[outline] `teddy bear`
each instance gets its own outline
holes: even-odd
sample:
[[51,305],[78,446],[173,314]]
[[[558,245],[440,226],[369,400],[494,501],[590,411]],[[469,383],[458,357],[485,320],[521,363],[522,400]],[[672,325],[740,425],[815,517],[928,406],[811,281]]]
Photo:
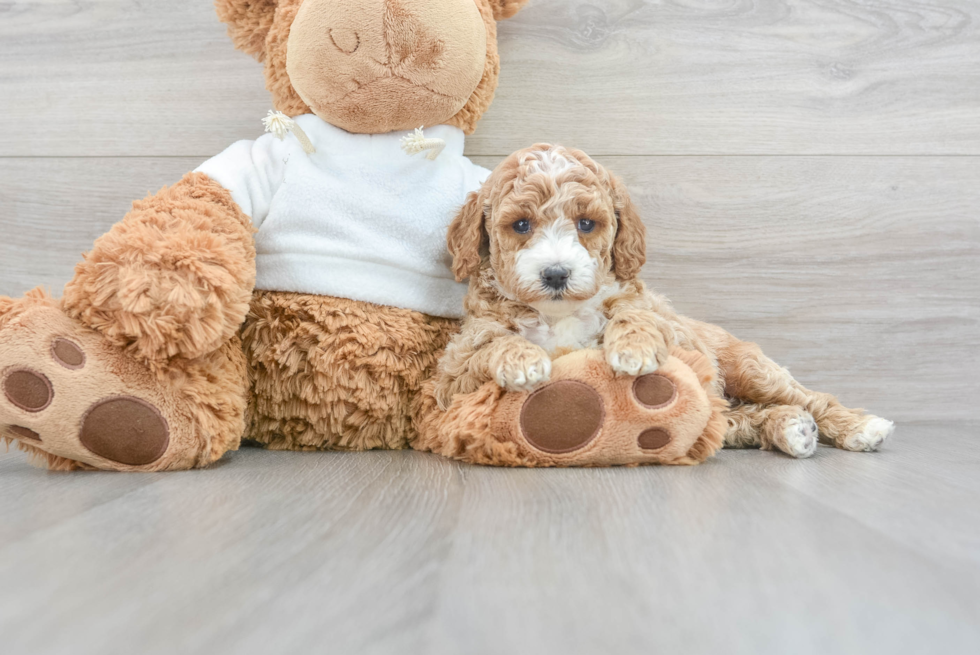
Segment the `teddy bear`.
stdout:
[[233,145],[175,183],[140,201],[86,253],[59,300],[36,288],[21,298],[0,298],[0,434],[53,470],[161,471],[206,467],[244,442],[281,450],[349,450],[417,448],[484,465],[546,466],[700,462],[720,447],[725,426],[719,386],[702,354],[678,350],[656,374],[637,379],[616,377],[596,352],[572,353],[556,361],[551,383],[534,393],[506,393],[492,385],[457,399],[447,412],[436,406],[424,387],[460,318],[466,286],[453,279],[445,234],[452,216],[489,173],[463,156],[464,142],[492,101],[499,73],[495,22],[514,15],[528,0],[217,0],[216,8],[236,47],[261,61],[275,110],[265,119],[269,134]]

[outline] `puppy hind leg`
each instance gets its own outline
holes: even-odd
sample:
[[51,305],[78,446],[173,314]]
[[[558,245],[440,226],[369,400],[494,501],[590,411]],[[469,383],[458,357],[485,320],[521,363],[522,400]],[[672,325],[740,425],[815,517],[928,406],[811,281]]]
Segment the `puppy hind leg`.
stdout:
[[820,436],[838,448],[855,451],[874,451],[894,431],[894,423],[885,419],[843,406],[833,395],[809,390],[794,379],[788,371],[763,354],[755,343],[736,341],[732,342],[719,351],[719,363],[724,373],[726,384],[726,394],[743,401],[768,405],[790,405],[803,408],[812,415],[818,425]]
[[817,444],[817,425],[810,413],[800,406],[788,405],[764,405],[749,403],[740,403],[730,408],[726,415],[729,427],[725,437],[725,446],[738,448],[757,447],[766,450],[777,450],[796,458],[810,457],[815,451]]
[[728,425],[724,440],[724,448],[756,448],[761,447],[761,411],[765,406],[751,403],[741,403],[735,402],[725,413]]

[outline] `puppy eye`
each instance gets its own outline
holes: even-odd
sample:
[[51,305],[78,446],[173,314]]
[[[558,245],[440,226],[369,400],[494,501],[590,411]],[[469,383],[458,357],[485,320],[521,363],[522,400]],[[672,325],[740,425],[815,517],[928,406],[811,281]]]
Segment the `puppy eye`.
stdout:
[[595,227],[595,221],[585,218],[580,218],[578,221],[578,229],[582,232],[589,233],[593,231]]
[[521,219],[512,224],[514,231],[520,234],[526,234],[530,232],[531,226],[530,220],[526,219]]

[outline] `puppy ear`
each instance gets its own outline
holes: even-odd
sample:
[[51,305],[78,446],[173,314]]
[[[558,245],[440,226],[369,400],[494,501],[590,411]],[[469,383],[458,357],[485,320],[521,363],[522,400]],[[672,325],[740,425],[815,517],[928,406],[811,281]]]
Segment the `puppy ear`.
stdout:
[[619,280],[624,281],[636,278],[646,260],[646,250],[645,241],[646,229],[624,184],[616,177],[610,176],[611,189],[617,221],[617,231],[612,250],[614,275]]
[[516,14],[530,0],[488,0],[493,12],[494,18],[498,21],[510,18]]
[[462,281],[478,272],[481,264],[481,248],[484,242],[485,228],[485,195],[481,189],[480,193],[475,191],[469,194],[465,203],[449,226],[447,240],[449,250],[453,257],[452,270],[457,281]]
[[215,0],[215,6],[219,19],[228,25],[228,32],[236,48],[255,57],[258,61],[263,61],[265,57],[265,41],[273,23],[278,0]]

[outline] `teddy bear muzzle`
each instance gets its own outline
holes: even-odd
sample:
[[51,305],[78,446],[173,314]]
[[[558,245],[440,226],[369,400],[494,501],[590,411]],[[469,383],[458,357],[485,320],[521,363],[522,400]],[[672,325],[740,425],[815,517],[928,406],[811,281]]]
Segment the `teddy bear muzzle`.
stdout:
[[287,71],[294,89],[318,117],[349,132],[377,134],[445,123],[462,109],[480,82],[486,65],[488,36],[486,24],[474,0],[305,0],[291,26],[288,43]]

